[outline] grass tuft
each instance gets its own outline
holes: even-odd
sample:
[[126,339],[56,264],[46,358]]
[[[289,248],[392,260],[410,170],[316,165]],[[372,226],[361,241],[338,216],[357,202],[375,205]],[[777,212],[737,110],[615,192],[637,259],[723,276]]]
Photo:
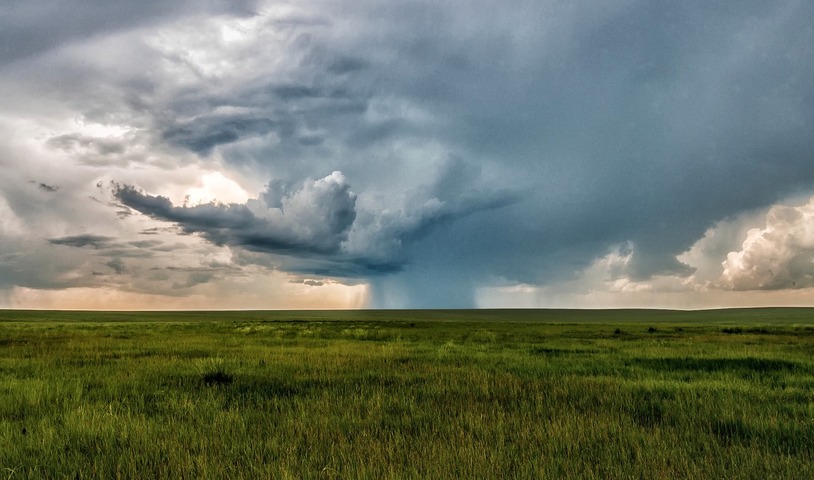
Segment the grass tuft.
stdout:
[[206,385],[230,385],[234,380],[234,375],[228,371],[224,361],[219,357],[200,359],[197,364],[197,368],[200,373],[200,377]]

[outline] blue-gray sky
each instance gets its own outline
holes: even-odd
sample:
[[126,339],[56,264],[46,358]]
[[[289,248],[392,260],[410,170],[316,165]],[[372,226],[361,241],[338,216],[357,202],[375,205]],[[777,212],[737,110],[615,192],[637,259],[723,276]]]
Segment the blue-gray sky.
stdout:
[[814,303],[814,163],[814,4],[802,0],[756,1],[365,1],[11,1],[0,7],[0,169],[0,306],[59,308],[213,308],[653,306],[682,308]]

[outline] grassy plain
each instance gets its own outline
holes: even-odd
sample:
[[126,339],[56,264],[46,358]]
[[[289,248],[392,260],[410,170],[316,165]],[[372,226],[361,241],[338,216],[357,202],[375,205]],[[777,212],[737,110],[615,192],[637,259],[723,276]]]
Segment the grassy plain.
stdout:
[[283,312],[76,312],[0,311],[0,478],[603,478],[814,478],[814,309],[743,309],[693,312],[642,310],[585,311],[551,310]]

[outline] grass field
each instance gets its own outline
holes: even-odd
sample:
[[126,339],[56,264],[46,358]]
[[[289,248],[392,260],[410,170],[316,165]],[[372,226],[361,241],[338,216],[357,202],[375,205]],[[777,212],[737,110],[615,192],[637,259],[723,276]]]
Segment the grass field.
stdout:
[[549,310],[284,312],[151,312],[147,313],[0,311],[0,478],[252,478],[814,478],[814,309],[744,309],[692,312],[641,310],[585,311]]

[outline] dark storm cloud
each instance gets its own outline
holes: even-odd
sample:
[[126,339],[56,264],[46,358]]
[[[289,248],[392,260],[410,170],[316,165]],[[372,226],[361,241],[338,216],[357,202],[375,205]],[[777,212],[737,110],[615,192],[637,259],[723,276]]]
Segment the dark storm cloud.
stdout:
[[341,75],[362,70],[368,66],[368,62],[360,58],[348,57],[341,57],[331,61],[328,65],[327,70],[329,73]]
[[[346,75],[340,75],[344,79],[337,82],[326,80],[321,83],[313,81],[293,82],[283,84],[275,82],[237,86],[229,91],[212,94],[205,90],[194,90],[180,95],[168,105],[153,104],[149,99],[147,108],[152,116],[162,141],[188,150],[202,156],[209,156],[216,147],[227,147],[246,139],[267,137],[262,145],[279,144],[273,152],[265,151],[259,154],[266,164],[268,155],[274,155],[282,161],[304,160],[307,165],[308,160],[300,156],[302,149],[322,145],[327,138],[320,132],[325,130],[335,134],[357,138],[361,135],[371,135],[365,131],[381,130],[381,125],[357,126],[368,108],[369,93],[350,83]],[[293,178],[309,175],[312,171],[291,172]],[[239,145],[234,151],[239,159],[247,151]],[[182,119],[166,115],[167,108]],[[239,113],[218,113],[217,110],[234,110]],[[232,162],[237,163],[237,157],[231,156]],[[320,64],[319,68],[323,70],[328,67]],[[274,134],[273,140],[268,134]]]
[[238,116],[214,116],[199,117],[190,122],[176,125],[165,130],[163,134],[164,139],[172,144],[185,147],[192,151],[201,155],[208,155],[216,146],[235,142],[246,137],[266,134],[275,129],[277,122],[267,118],[257,118]]
[[116,239],[115,237],[87,234],[80,235],[75,235],[48,239],[48,242],[53,245],[61,245],[80,248],[90,247],[96,249],[104,248],[110,246]]
[[165,197],[148,195],[138,191],[130,185],[118,186],[114,192],[115,197],[126,206],[156,218],[177,223],[185,228],[188,232],[205,231],[211,230],[215,232],[227,229],[235,229],[248,228],[258,220],[245,205],[235,205],[209,204],[192,207],[175,207],[169,199]]
[[0,66],[49,50],[74,40],[90,38],[95,35],[120,29],[149,24],[186,14],[221,13],[248,15],[254,11],[254,1],[224,1],[218,0],[165,2],[158,0],[151,0],[134,2],[127,0],[94,0],[88,1],[66,0],[62,1],[52,0],[35,2],[24,0],[8,0],[3,2],[3,14],[0,18]]
[[335,172],[330,176],[314,181],[307,181],[298,189],[276,199],[277,208],[255,200],[252,206],[239,204],[220,204],[212,203],[200,205],[175,207],[168,198],[141,193],[131,186],[116,186],[113,193],[120,202],[129,207],[154,218],[175,223],[188,233],[199,233],[214,244],[244,247],[252,250],[298,254],[330,254],[338,251],[356,217],[355,204],[356,196],[350,189],[341,173]]
[[[643,281],[655,274],[687,276],[695,270],[674,257],[689,248],[716,221],[814,187],[814,107],[814,63],[803,47],[814,42],[814,34],[806,22],[814,13],[808,2],[765,2],[683,2],[666,5],[631,2],[561,2],[521,3],[487,14],[454,14],[445,5],[424,3],[354,11],[373,25],[342,45],[321,49],[365,59],[365,69],[350,70],[355,85],[369,85],[368,112],[379,98],[395,99],[437,119],[433,129],[402,114],[333,124],[329,118],[317,120],[329,139],[341,139],[350,150],[389,162],[374,150],[411,139],[440,140],[448,151],[500,169],[493,179],[496,186],[524,191],[521,202],[431,230],[408,250],[413,262],[399,287],[408,289],[428,278],[452,277],[444,285],[491,275],[534,284],[556,281],[576,273],[614,244],[629,242],[634,252],[624,275]],[[307,152],[287,144],[269,149],[270,158],[310,158]],[[330,62],[314,63],[311,68],[335,74]],[[343,171],[369,176],[353,165],[342,165]],[[463,185],[479,181],[477,176],[460,181]],[[390,238],[399,240],[397,221]],[[384,174],[370,183],[389,180]]]
[[[690,276],[695,268],[676,259],[718,222],[814,189],[814,62],[808,50],[814,42],[814,3],[795,1],[652,2],[626,1],[329,2],[305,0],[278,14],[273,1],[256,8],[257,16],[246,17],[250,4],[180,2],[172,6],[118,1],[107,4],[52,3],[23,28],[28,3],[14,2],[0,23],[0,60],[28,58],[81,36],[150,25],[167,25],[185,16],[224,13],[252,20],[234,43],[219,38],[218,24],[203,32],[162,30],[161,42],[131,41],[140,70],[103,56],[101,42],[26,73],[55,92],[84,119],[137,132],[122,138],[96,138],[83,133],[55,132],[46,145],[91,166],[150,166],[171,171],[180,164],[232,169],[247,178],[271,179],[265,192],[245,204],[174,205],[167,199],[124,186],[115,191],[124,207],[177,225],[176,231],[258,255],[270,253],[269,268],[314,275],[341,275],[372,279],[376,305],[471,306],[474,289],[494,281],[540,285],[572,278],[616,244],[629,247],[629,261],[612,276],[644,282],[656,275]],[[733,289],[810,284],[799,271],[809,259],[807,250],[786,263],[790,274],[772,283],[731,268]],[[311,180],[336,169],[348,177],[323,191]],[[7,195],[14,211],[36,207]],[[71,237],[56,237],[64,245],[94,247]],[[23,41],[34,31],[50,32],[37,41]],[[142,159],[125,157],[138,147],[147,152]],[[143,235],[168,233],[140,226]],[[754,259],[761,269],[771,255]]]
[[107,266],[117,274],[122,274],[126,272],[126,268],[124,263],[122,259],[118,258],[115,258],[104,264]]
[[[690,275],[694,269],[676,260],[715,221],[742,210],[766,204],[813,184],[811,102],[812,63],[799,46],[814,40],[802,21],[810,7],[795,2],[710,5],[695,2],[656,6],[643,3],[609,2],[597,9],[591,2],[521,2],[513,9],[483,8],[484,14],[455,14],[446,5],[420,2],[409,5],[349,9],[349,21],[372,22],[354,36],[334,40],[329,26],[309,31],[308,40],[289,44],[302,60],[293,82],[233,91],[231,97],[218,96],[218,105],[255,106],[286,126],[277,142],[249,153],[282,179],[302,177],[327,163],[360,181],[360,194],[393,182],[383,164],[399,170],[410,160],[382,154],[404,143],[440,142],[446,155],[470,158],[470,163],[493,166],[491,171],[441,173],[435,190],[415,195],[415,186],[395,179],[397,189],[414,193],[410,211],[360,211],[351,241],[375,248],[363,257],[400,265],[430,255],[453,260],[426,262],[465,276],[496,276],[529,283],[555,281],[575,273],[613,245],[630,241],[634,252],[626,274],[641,281],[655,274]],[[493,191],[513,191],[502,200],[468,198],[467,190],[478,190],[483,182],[491,182]],[[225,149],[223,158],[238,165],[244,161],[243,152]],[[205,104],[205,95],[191,98],[185,109]],[[318,142],[308,142],[312,131],[318,131]],[[494,212],[472,216],[471,211]]]
[[[630,275],[641,279],[657,273],[685,275],[693,270],[673,257],[688,248],[716,220],[814,186],[812,106],[812,60],[799,48],[813,41],[814,33],[805,25],[813,7],[801,2],[708,4],[695,2],[658,5],[610,2],[592,11],[589,3],[575,2],[562,11],[558,2],[534,6],[525,5],[524,16],[544,20],[542,27],[512,39],[511,31],[478,30],[481,39],[459,35],[454,24],[394,48],[410,53],[412,71],[391,72],[394,88],[417,104],[428,106],[439,101],[439,109],[456,120],[442,135],[463,154],[499,163],[505,168],[502,181],[528,186],[529,198],[509,210],[468,225],[472,230],[456,232],[464,238],[478,233],[480,241],[462,248],[451,238],[434,238],[448,256],[455,252],[487,271],[534,284],[558,277],[557,271],[575,271],[612,244],[632,240],[635,249]],[[556,17],[556,24],[545,24],[547,13]],[[497,17],[506,21],[513,13],[500,13]],[[529,22],[517,21],[518,33]],[[441,22],[444,16],[427,14]],[[468,270],[463,264],[449,267]]]
[[[296,260],[284,261],[285,271],[344,277],[361,277],[399,272],[408,260],[402,249],[440,226],[482,211],[494,210],[516,202],[517,198],[509,192],[475,192],[449,199],[434,197],[427,201],[419,194],[407,210],[391,211],[360,211],[356,204],[356,196],[339,171],[322,179],[306,181],[295,188],[279,182],[271,182],[258,200],[251,200],[245,204],[223,204],[213,203],[191,206],[174,206],[168,198],[143,193],[128,185],[115,185],[113,193],[119,202],[139,212],[157,219],[174,223],[185,232],[199,234],[212,243],[254,251],[294,256]],[[443,182],[429,189],[437,189]]]

